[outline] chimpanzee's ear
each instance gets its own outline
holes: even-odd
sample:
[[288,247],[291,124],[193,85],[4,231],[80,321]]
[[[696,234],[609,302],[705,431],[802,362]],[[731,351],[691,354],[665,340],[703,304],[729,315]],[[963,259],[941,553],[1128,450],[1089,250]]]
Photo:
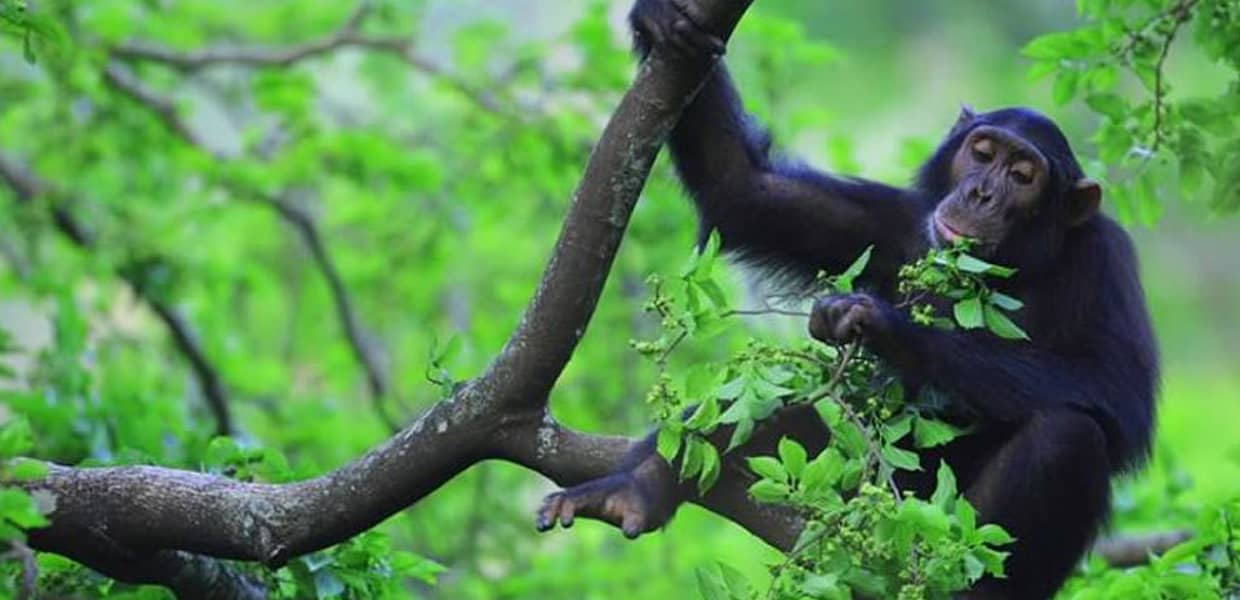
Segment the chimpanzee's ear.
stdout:
[[1101,202],[1102,190],[1101,186],[1097,181],[1087,178],[1082,178],[1076,182],[1070,191],[1068,214],[1069,226],[1077,226],[1083,224],[1098,211]]
[[956,123],[953,125],[951,133],[954,134],[968,127],[977,117],[977,115],[973,108],[967,103],[962,103],[960,112]]

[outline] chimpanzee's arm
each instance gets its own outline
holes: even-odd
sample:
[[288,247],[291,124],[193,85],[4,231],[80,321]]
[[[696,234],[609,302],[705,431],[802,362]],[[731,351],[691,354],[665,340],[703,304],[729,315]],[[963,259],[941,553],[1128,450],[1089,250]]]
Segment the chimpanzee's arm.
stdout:
[[[933,385],[988,420],[1004,422],[1021,422],[1038,412],[1070,406],[1103,419],[1112,419],[1111,410],[1117,406],[1114,396],[1125,393],[1150,394],[1153,390],[1145,389],[1139,366],[1120,349],[1101,350],[1085,338],[1072,356],[1042,348],[1034,343],[1004,340],[986,331],[946,330],[919,325],[885,301],[867,294],[849,294],[824,297],[817,302],[811,315],[810,332],[816,338],[831,343],[846,343],[860,335],[868,347],[908,379]],[[1091,358],[1101,353],[1107,360]]]
[[721,63],[680,119],[668,142],[676,168],[699,210],[704,235],[714,228],[720,232],[724,248],[761,265],[811,276],[821,269],[836,273],[844,268],[868,245],[876,246],[872,266],[892,274],[910,253],[920,251],[921,226],[927,209],[904,190],[871,182],[833,177],[798,164],[776,162],[769,157],[770,138],[746,115],[726,69]]

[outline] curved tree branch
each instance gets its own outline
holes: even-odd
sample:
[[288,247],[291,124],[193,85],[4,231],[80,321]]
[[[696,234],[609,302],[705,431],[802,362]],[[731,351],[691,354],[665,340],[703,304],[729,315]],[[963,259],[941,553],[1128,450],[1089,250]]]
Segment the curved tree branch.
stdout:
[[[53,505],[49,526],[29,533],[32,548],[63,554],[122,579],[130,575],[115,563],[176,551],[280,566],[291,558],[347,540],[422,498],[471,465],[493,457],[517,462],[567,486],[611,471],[632,443],[629,439],[581,434],[558,425],[547,412],[548,395],[588,325],[633,208],[655,156],[682,110],[713,67],[713,61],[676,59],[656,51],[640,68],[636,80],[616,110],[591,157],[537,291],[516,331],[485,373],[427,411],[416,422],[349,465],[317,478],[289,484],[246,483],[213,475],[153,467],[76,468],[53,466],[45,478],[21,484]],[[784,513],[754,505],[745,494],[742,479],[727,471],[714,491],[698,502],[785,548],[796,535],[797,522]],[[726,38],[752,0],[700,0],[704,25]]]

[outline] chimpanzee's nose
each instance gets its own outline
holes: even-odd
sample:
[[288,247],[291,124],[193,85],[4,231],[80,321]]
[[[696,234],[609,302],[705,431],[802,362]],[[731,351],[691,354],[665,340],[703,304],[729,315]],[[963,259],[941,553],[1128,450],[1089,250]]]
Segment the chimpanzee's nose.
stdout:
[[977,204],[983,205],[989,202],[992,198],[992,191],[981,185],[975,185],[971,191],[970,195]]

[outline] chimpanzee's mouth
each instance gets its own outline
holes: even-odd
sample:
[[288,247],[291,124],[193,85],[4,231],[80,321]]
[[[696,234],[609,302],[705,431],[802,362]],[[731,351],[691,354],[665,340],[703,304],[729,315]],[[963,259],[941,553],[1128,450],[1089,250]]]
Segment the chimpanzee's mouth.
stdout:
[[937,211],[933,216],[935,228],[937,232],[943,240],[950,243],[954,243],[960,240],[971,236],[954,228],[941,218]]

